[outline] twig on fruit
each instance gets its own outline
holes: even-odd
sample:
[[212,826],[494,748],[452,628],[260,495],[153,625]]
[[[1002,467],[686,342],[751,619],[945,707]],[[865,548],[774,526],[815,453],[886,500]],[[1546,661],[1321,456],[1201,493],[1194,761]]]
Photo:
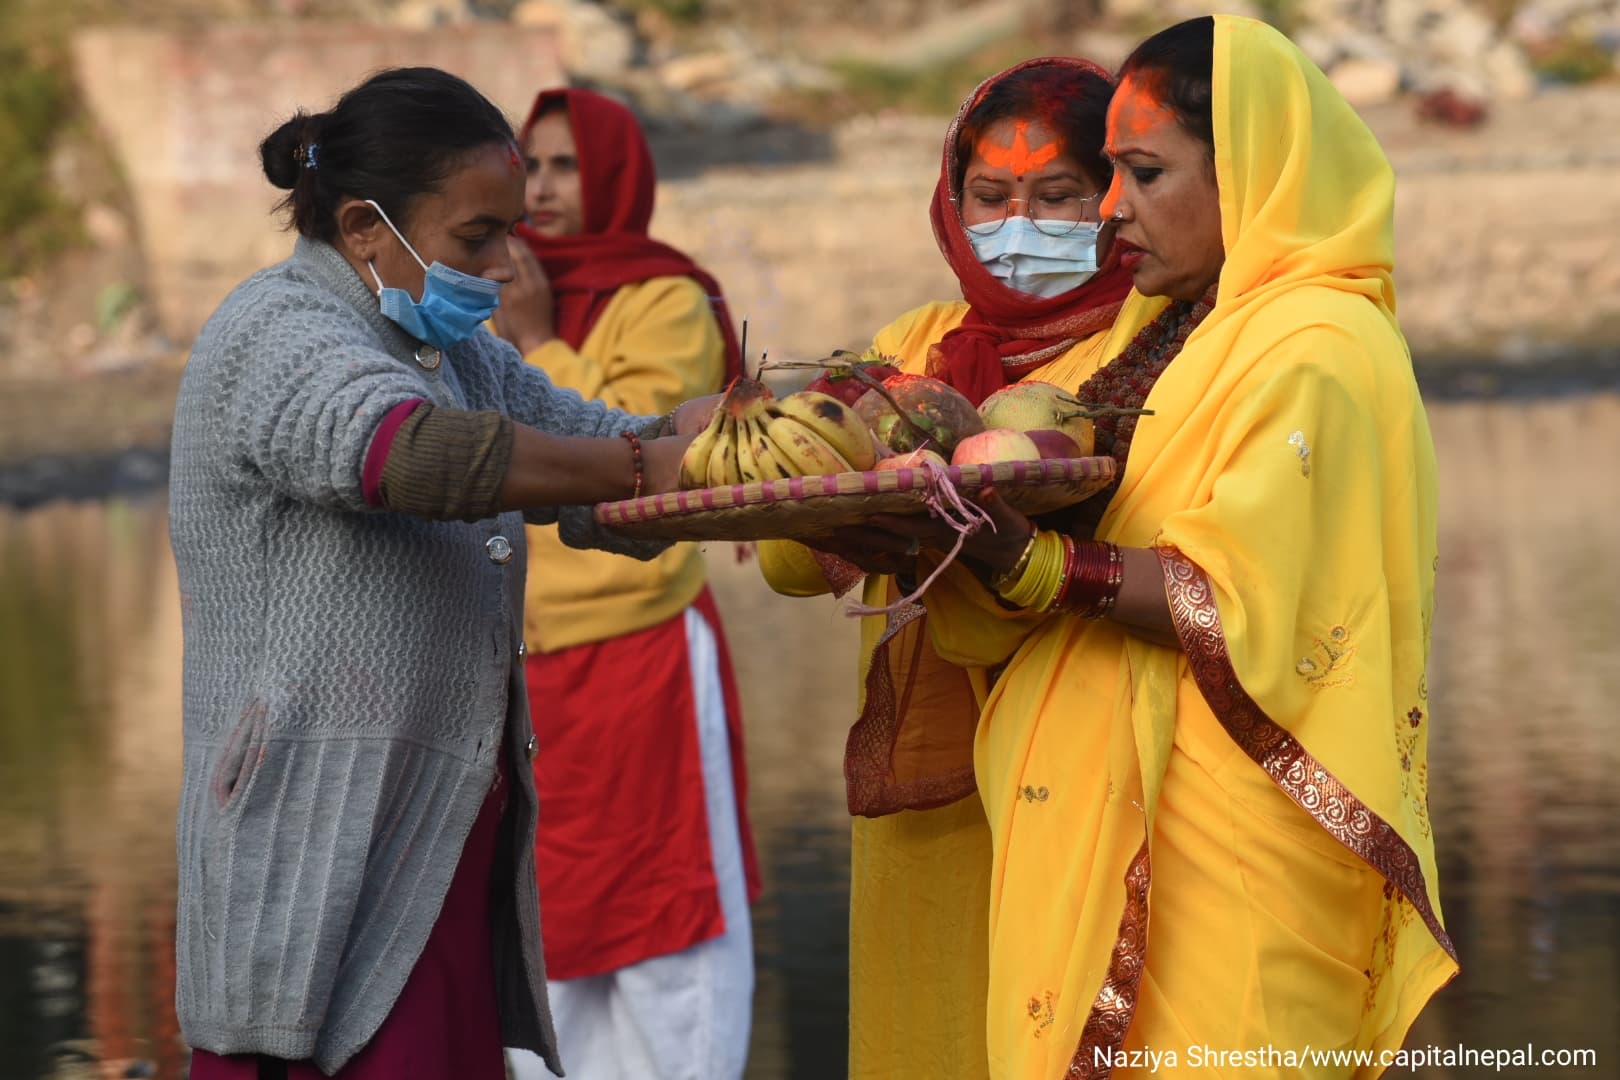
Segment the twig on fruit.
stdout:
[[824,370],[833,369],[847,370],[856,367],[855,363],[829,357],[817,360],[780,360],[766,364],[762,362],[761,369],[769,368],[773,370],[804,369]]
[[1124,408],[1108,405],[1089,403],[1066,393],[1054,394],[1056,399],[1076,409],[1060,418],[1065,421],[1078,418],[1095,419],[1102,416],[1153,415],[1154,410]]

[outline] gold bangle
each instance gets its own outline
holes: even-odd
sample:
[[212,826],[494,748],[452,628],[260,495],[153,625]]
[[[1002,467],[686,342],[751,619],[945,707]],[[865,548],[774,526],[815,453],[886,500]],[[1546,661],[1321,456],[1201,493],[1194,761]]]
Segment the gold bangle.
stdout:
[[1034,527],[1031,531],[1028,541],[1013,566],[1005,573],[996,577],[992,582],[992,588],[999,594],[1004,594],[1009,587],[1015,583],[1025,570],[1029,562],[1040,532],[1039,527]]

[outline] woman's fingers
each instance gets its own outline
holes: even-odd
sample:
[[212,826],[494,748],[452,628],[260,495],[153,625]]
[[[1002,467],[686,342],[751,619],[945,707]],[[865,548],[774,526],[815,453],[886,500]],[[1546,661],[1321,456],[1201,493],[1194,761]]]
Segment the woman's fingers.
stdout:
[[908,557],[903,550],[891,550],[887,547],[895,538],[881,534],[871,535],[858,525],[837,530],[832,534],[817,539],[811,546],[818,550],[838,557],[869,573],[889,574],[901,572],[915,565],[914,559]]
[[1029,518],[1004,500],[994,486],[983,488],[974,498],[974,502],[989,515],[996,534],[1004,536],[1009,534],[1020,535],[1029,532]]
[[[958,534],[948,523],[929,514],[878,514],[859,524],[840,528],[814,546],[847,559],[863,569],[889,571],[896,557],[910,563],[922,550],[947,551],[955,545]],[[964,554],[974,555],[998,553],[1005,547],[1017,553],[1027,541],[1031,526],[1027,517],[1004,501],[991,489],[985,489],[976,500],[996,524],[996,529],[982,528],[969,539]]]
[[516,237],[507,236],[507,244],[514,268],[514,279],[503,286],[495,324],[500,335],[510,341],[526,354],[546,343],[555,336],[550,285],[539,262],[526,243]]
[[676,432],[684,434],[689,433],[695,434],[706,428],[712,420],[715,411],[725,396],[722,392],[687,400],[676,407],[672,418]]
[[833,532],[832,537],[841,546],[857,551],[889,553],[904,553],[909,549],[913,538],[908,535],[896,533],[873,525],[843,526]]
[[680,463],[687,448],[694,438],[690,435],[675,435],[667,437],[642,441],[643,477],[642,494],[655,494],[679,490]]
[[867,521],[863,527],[875,535],[883,535],[887,547],[905,551],[913,556],[923,548],[947,549],[955,543],[956,533],[944,522],[924,514],[912,515],[877,515]]

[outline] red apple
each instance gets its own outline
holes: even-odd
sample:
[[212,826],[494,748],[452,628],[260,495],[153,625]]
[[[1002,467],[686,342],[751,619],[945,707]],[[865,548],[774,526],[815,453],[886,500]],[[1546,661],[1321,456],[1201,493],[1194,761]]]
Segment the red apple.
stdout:
[[1037,460],[1042,456],[1036,444],[1026,433],[1009,429],[990,429],[960,440],[950,460],[953,465],[993,463],[1003,461],[1024,461]]

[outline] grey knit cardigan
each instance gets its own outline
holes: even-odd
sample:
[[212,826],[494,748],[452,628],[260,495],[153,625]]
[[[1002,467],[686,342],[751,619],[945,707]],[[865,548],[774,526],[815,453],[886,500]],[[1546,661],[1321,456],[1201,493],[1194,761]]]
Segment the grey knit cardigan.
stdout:
[[[428,370],[414,358],[420,344],[380,314],[376,297],[341,255],[329,245],[300,239],[291,259],[249,278],[224,301],[200,334],[182,379],[173,434],[170,522],[184,617],[184,772],[178,824],[177,1008],[182,1031],[190,1045],[220,1054],[253,1052],[314,1062],[330,1074],[371,1039],[395,1002],[430,933],[502,752],[510,755],[518,783],[496,870],[494,954],[503,1041],[536,1051],[561,1075],[545,989],[534,859],[535,794],[527,754],[531,733],[520,650],[526,557],[522,514],[471,523],[418,519],[371,509],[362,495],[362,466],[374,431],[389,409],[413,397],[463,409],[493,409],[552,433],[605,436],[648,422],[558,389],[508,345],[483,331]],[[527,514],[532,523],[558,522],[565,542],[651,557],[659,546],[626,544],[596,530],[586,507]],[[513,548],[504,562],[486,545],[499,535]]]

